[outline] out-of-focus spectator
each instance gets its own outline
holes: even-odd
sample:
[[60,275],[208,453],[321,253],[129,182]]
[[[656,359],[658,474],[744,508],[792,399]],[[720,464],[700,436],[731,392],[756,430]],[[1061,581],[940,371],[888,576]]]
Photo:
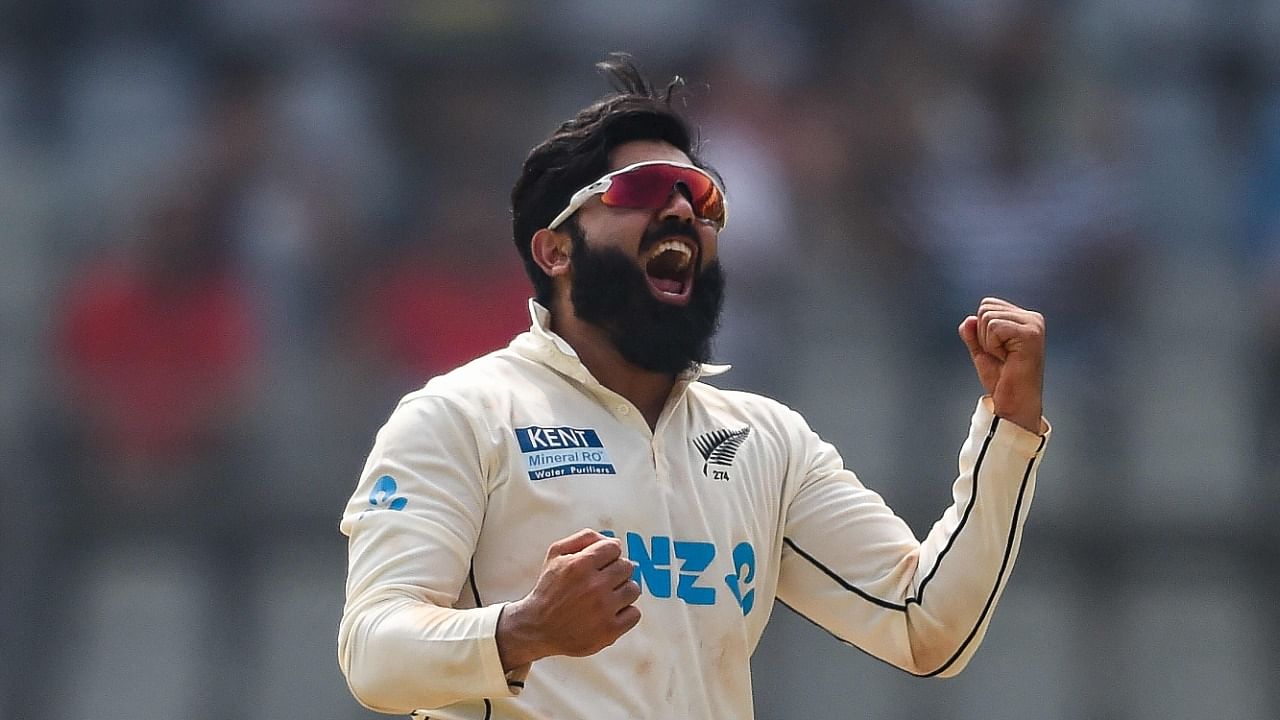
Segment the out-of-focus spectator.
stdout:
[[430,246],[418,246],[394,253],[379,273],[369,279],[357,323],[380,350],[395,372],[411,382],[422,382],[439,373],[506,345],[517,334],[527,328],[526,300],[532,293],[518,263],[509,262],[452,264],[441,260]]
[[[249,424],[259,363],[258,320],[225,230],[228,186],[216,176],[194,171],[157,190],[117,251],[89,261],[71,279],[61,300],[56,345],[64,427],[49,448],[54,481],[47,490],[59,507],[57,535],[44,551],[49,570],[30,590],[51,617],[81,617],[80,622],[55,625],[63,643],[33,650],[33,684],[23,690],[30,698],[56,697],[66,708],[93,701],[109,714],[139,717],[143,707],[173,708],[208,702],[214,715],[237,716],[238,695],[221,689],[224,683],[243,684],[242,663],[252,630],[246,611],[250,582],[242,532],[249,520],[252,453],[257,450]],[[145,702],[133,691],[97,681],[94,658],[125,656],[164,690]],[[119,590],[131,587],[146,594],[146,622],[139,622],[137,599],[117,603]],[[240,633],[208,632],[235,624],[246,629]],[[204,647],[199,656],[185,649],[197,643]],[[217,669],[201,673],[202,661]]]
[[[1054,318],[1047,401],[1072,429],[1059,452],[1088,479],[1103,476],[1130,438],[1127,403],[1119,399],[1127,350],[1125,324],[1137,312],[1140,259],[1145,250],[1135,188],[1137,172],[1130,154],[1123,107],[1100,85],[1060,75],[1061,29],[1055,9],[1043,4],[996,6],[989,29],[955,38],[932,34],[936,57],[949,59],[924,86],[913,109],[921,128],[921,154],[897,203],[903,220],[911,226],[907,236],[931,267],[925,275],[938,281],[925,294],[935,306],[932,312],[920,311],[934,326],[916,336],[912,353],[917,365],[932,368],[917,386],[920,396],[957,404],[969,390],[954,370],[953,320],[987,295],[1009,298]],[[1052,485],[1041,492],[1041,518],[1059,519],[1088,495]],[[1110,498],[1119,486],[1101,483],[1087,492]],[[923,457],[941,458],[942,448],[924,450]]]
[[[1062,102],[1067,89],[1052,75],[1054,44],[1052,16],[1043,9],[1026,9],[1002,24],[1004,30],[973,51],[974,68],[953,80],[929,106],[929,155],[914,192],[912,215],[921,225],[915,237],[936,264],[952,302],[966,305],[982,294],[1006,294],[1063,316],[1055,325],[1056,351],[1085,350],[1062,345],[1062,340],[1087,331],[1092,323],[1116,316],[1133,263],[1136,206],[1124,163],[1103,142],[1106,133],[1091,133],[1097,117],[1061,117],[1059,108],[1081,106]],[[1103,93],[1087,99],[1113,110]],[[1066,131],[1073,124],[1082,137],[1069,137]]]
[[382,261],[373,265],[351,296],[351,308],[347,316],[348,336],[361,339],[392,375],[402,379],[404,391],[420,385],[433,376],[483,354],[504,347],[517,334],[528,328],[527,300],[533,293],[515,250],[506,239],[509,231],[491,208],[476,200],[475,193],[465,186],[447,195],[441,203],[439,220],[415,232],[412,239],[389,249]]
[[246,391],[255,354],[254,315],[231,261],[210,198],[201,184],[172,188],[150,210],[137,241],[128,252],[99,259],[86,266],[69,285],[63,302],[62,333],[58,350],[67,385],[69,411],[95,457],[107,486],[95,489],[110,506],[123,509],[142,509],[188,496],[192,490],[186,468],[199,464],[232,436],[246,408]]
[[776,271],[789,258],[799,256],[803,243],[794,212],[793,192],[784,163],[787,114],[783,111],[781,90],[787,85],[794,58],[785,57],[786,47],[752,44],[719,57],[708,75],[716,80],[705,93],[695,84],[686,90],[705,108],[703,157],[725,178],[731,220],[720,237],[720,260],[729,279],[729,297],[714,344],[715,359],[735,365],[733,374],[723,380],[739,388],[776,388],[790,378],[775,356],[757,352],[761,337],[776,338],[785,335],[797,277]]

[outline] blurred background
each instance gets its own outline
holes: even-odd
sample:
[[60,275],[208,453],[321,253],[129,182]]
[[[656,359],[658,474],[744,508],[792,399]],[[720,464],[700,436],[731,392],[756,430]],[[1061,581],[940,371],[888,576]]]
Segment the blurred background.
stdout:
[[510,241],[508,193],[527,150],[606,87],[591,66],[609,50],[630,50],[657,84],[681,73],[706,157],[726,178],[734,216],[721,241],[731,292],[716,356],[736,366],[716,384],[763,391],[797,408],[922,535],[949,500],[950,473],[979,387],[954,327],[988,293],[1044,311],[1050,328],[1047,413],[1056,427],[1017,566],[981,652],[956,680],[918,680],[888,668],[779,608],[754,663],[758,718],[1280,718],[1280,630],[1276,514],[1280,490],[1280,3],[1270,0],[913,0],[898,2],[679,0],[396,2],[356,0],[5,0],[0,3],[0,476],[0,718],[373,718],[351,700],[335,662],[335,637],[345,578],[345,544],[336,524],[376,431],[400,396],[527,328],[527,284]]

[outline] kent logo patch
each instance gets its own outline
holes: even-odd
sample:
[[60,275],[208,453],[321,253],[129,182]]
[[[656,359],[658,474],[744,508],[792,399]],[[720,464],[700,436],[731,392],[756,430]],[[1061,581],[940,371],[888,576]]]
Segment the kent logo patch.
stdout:
[[594,474],[607,475],[617,474],[613,464],[596,431],[562,426],[557,427],[530,426],[515,428],[515,434],[525,461],[530,480],[535,481],[570,475]]

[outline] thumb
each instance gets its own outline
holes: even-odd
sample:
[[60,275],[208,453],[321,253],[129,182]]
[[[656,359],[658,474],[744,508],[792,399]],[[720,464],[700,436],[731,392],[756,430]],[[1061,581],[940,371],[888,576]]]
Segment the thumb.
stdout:
[[559,556],[580,552],[594,543],[605,538],[605,536],[590,528],[584,528],[571,535],[551,543],[547,553],[547,559]]

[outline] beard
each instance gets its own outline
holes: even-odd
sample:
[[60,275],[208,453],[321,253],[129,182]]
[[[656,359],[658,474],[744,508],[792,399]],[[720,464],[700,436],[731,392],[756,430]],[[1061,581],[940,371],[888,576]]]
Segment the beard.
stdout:
[[[644,272],[635,261],[617,248],[590,249],[580,228],[574,222],[568,229],[573,242],[572,260],[573,274],[570,298],[578,318],[604,330],[619,354],[628,362],[647,371],[675,374],[710,360],[711,340],[719,324],[724,292],[724,277],[718,260],[707,264],[696,277],[689,301],[685,306],[665,304],[653,296]],[[662,238],[681,235],[697,240],[693,229],[660,225],[647,233],[641,244],[642,249]]]

